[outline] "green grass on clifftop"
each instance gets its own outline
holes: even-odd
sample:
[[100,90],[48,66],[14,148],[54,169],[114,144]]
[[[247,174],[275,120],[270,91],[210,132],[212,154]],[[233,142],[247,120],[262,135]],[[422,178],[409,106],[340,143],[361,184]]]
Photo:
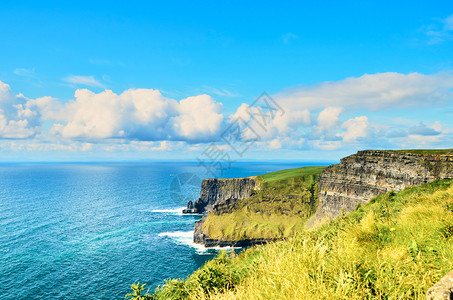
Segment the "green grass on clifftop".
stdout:
[[445,274],[453,268],[453,180],[444,180],[427,184],[420,187],[408,188],[396,194],[392,192],[376,197],[350,214],[339,218],[313,232],[301,232],[294,238],[249,249],[238,255],[222,253],[219,257],[207,263],[185,280],[170,280],[154,294],[154,299],[426,299],[426,291]]
[[275,185],[279,186],[289,180],[296,178],[300,178],[302,183],[306,183],[304,185],[308,187],[315,181],[317,177],[325,167],[300,167],[302,168],[287,169],[269,173],[262,175],[256,176],[263,181],[266,187],[272,187]]
[[453,155],[453,149],[410,149],[406,150],[390,150],[388,151],[403,153],[415,154],[424,155],[446,155],[448,154]]

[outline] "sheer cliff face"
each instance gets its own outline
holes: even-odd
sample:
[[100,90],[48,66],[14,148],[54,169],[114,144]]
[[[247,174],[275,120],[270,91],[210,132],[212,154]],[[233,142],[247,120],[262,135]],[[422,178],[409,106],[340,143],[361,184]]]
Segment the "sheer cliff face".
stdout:
[[210,212],[214,204],[220,203],[228,199],[244,199],[249,197],[252,195],[252,191],[256,188],[256,181],[252,176],[247,178],[225,179],[207,179],[203,180],[199,199],[194,203],[194,207],[198,213]]
[[379,194],[388,192],[392,190],[399,191],[408,186],[417,186],[438,179],[453,178],[453,155],[429,155],[411,154],[389,151],[360,151],[356,154],[342,159],[340,164],[330,166],[323,171],[318,180],[319,188],[319,206],[316,213],[307,223],[307,227],[310,228],[323,221],[331,219],[343,213],[348,213],[354,210],[358,205],[366,202]]

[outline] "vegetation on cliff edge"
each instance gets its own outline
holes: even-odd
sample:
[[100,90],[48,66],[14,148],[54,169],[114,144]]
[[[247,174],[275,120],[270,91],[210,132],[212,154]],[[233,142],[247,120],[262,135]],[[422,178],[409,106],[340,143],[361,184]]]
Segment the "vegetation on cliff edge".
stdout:
[[388,151],[402,153],[416,154],[423,155],[453,155],[453,149],[407,149],[403,150],[386,150]]
[[453,267],[453,180],[444,180],[427,184],[420,187],[408,188],[396,194],[392,192],[378,196],[348,215],[343,216],[313,232],[301,232],[291,239],[251,248],[238,255],[222,252],[219,257],[207,263],[185,280],[173,279],[169,280],[152,295],[152,299],[371,299],[424,299],[426,291],[438,280]]

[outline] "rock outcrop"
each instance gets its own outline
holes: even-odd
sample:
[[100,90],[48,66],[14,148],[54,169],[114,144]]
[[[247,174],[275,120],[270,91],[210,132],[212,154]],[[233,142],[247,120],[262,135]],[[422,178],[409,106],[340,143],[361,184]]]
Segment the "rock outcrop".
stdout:
[[416,186],[439,179],[453,178],[453,154],[443,155],[427,155],[406,153],[394,151],[366,150],[368,151],[360,151],[356,154],[343,158],[340,164],[327,167],[318,178],[319,190],[319,205],[316,213],[307,223],[307,228],[312,228],[318,224],[354,210],[358,204],[362,204],[379,194],[391,191],[400,191],[408,186]]
[[206,179],[202,181],[200,196],[195,202],[189,201],[187,208],[183,210],[183,213],[206,213],[211,211],[214,205],[230,199],[244,199],[250,197],[257,185],[254,177],[248,177],[244,178],[224,179]]
[[428,290],[426,299],[429,300],[448,300],[453,299],[453,271],[450,271],[449,273],[445,275],[442,279],[431,288]]

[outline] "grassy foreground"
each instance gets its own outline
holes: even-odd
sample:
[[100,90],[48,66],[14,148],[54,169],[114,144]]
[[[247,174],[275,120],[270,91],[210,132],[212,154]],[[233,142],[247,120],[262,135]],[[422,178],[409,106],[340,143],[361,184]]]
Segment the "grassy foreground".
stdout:
[[233,241],[247,239],[280,239],[294,236],[297,231],[303,230],[305,222],[314,212],[316,208],[316,202],[318,189],[317,184],[317,179],[324,167],[304,167],[293,169],[288,169],[257,176],[257,180],[262,190],[255,191],[255,195],[249,198],[237,201],[226,214],[216,210],[209,214],[203,228],[213,238]]
[[447,272],[453,268],[453,180],[445,180],[431,183],[418,187],[406,189],[396,194],[392,192],[376,197],[350,214],[342,217],[312,232],[301,232],[293,238],[287,240],[249,249],[238,255],[223,252],[215,259],[207,263],[185,280],[175,279],[169,280],[153,294],[142,299],[370,299],[424,299],[426,291]]

